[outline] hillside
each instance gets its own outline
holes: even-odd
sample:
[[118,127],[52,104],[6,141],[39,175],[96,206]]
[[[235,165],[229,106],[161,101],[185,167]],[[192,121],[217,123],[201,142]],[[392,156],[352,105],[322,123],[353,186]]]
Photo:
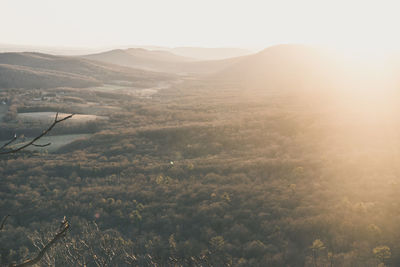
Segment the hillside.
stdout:
[[178,63],[191,61],[192,59],[187,58],[175,55],[171,53],[164,51],[149,51],[144,49],[138,48],[131,48],[126,50],[118,49],[109,51],[101,53],[84,56],[84,58],[95,60],[128,67],[145,69],[149,70],[158,71],[172,72],[176,71],[177,65]]
[[101,82],[91,77],[83,76],[76,74],[55,71],[47,70],[37,70],[28,67],[4,64],[0,64],[0,88],[45,88],[58,87],[67,85],[71,87],[87,87],[99,85],[101,84]]
[[301,45],[280,45],[268,48],[256,54],[243,57],[243,59],[220,72],[217,76],[222,79],[230,79],[247,84],[248,86],[260,88],[274,88],[278,89],[311,88],[322,85],[326,86],[341,74],[338,63],[330,54],[324,51]]
[[[41,87],[46,88],[58,85],[74,87],[86,87],[106,83],[118,83],[122,81],[128,82],[132,85],[150,85],[162,81],[174,79],[172,75],[128,68],[115,65],[107,64],[74,57],[70,57],[56,56],[38,53],[0,53],[0,63],[2,67],[0,70],[0,83],[7,87],[17,87],[32,88]],[[25,83],[24,81],[30,81]]]
[[204,61],[213,60],[218,60],[248,55],[253,53],[253,51],[241,48],[227,47],[214,47],[216,48],[210,47],[173,47],[151,46],[138,46],[138,48],[143,48],[147,50],[154,51],[154,50],[161,51],[167,51],[176,55]]
[[169,62],[186,62],[193,61],[196,59],[189,57],[185,56],[181,56],[167,51],[159,50],[148,50],[140,48],[129,48],[125,50],[128,54],[129,54],[138,58],[140,58],[146,60],[154,60],[160,62],[160,61]]
[[177,55],[188,57],[195,58],[199,60],[217,60],[243,56],[253,53],[249,50],[238,48],[213,48],[191,47],[176,47],[169,50],[169,51]]
[[80,47],[76,47],[70,46],[72,47],[64,46],[61,47],[57,46],[51,46],[29,45],[25,45],[9,43],[0,43],[0,53],[13,52],[35,52],[54,55],[72,56],[89,54],[90,53],[96,53],[102,51],[101,48]]
[[229,66],[233,63],[238,61],[240,58],[232,58],[220,60],[213,60],[199,61],[191,58],[179,56],[166,51],[153,51],[140,48],[130,48],[125,50],[118,49],[96,54],[84,56],[84,58],[101,62],[109,63],[122,66],[169,73],[186,74],[206,74],[220,71]]

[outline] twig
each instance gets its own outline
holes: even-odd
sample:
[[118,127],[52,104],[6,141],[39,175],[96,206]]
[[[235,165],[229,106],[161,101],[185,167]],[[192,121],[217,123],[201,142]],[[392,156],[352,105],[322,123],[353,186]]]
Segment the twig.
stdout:
[[3,219],[0,225],[0,232],[4,227],[4,226],[7,220],[10,215],[6,215]]
[[14,137],[9,141],[2,146],[1,145],[0,150],[2,150],[7,147],[7,146],[11,144],[16,140],[17,140],[17,136],[18,135],[14,134]]
[[35,258],[26,260],[25,262],[18,264],[12,264],[8,267],[21,267],[32,266],[38,263],[43,257],[48,250],[59,240],[63,237],[64,237],[70,225],[69,224],[65,217],[61,223],[59,231],[58,231],[50,242],[45,245]]
[[[56,124],[71,118],[75,115],[73,114],[69,115],[61,119],[58,119],[58,115],[59,113],[57,111],[55,118],[55,119],[51,125],[44,131],[39,135],[27,143],[17,148],[5,151],[0,151],[0,155],[15,153],[20,151],[30,146],[34,146],[43,147],[50,145],[50,143],[44,145],[40,145],[34,144],[35,142],[50,132]],[[10,141],[1,147],[0,150],[7,146],[16,140],[16,136],[14,136],[14,138]]]
[[41,144],[32,144],[32,146],[39,147],[45,147],[51,145],[51,142],[44,144],[39,145]]

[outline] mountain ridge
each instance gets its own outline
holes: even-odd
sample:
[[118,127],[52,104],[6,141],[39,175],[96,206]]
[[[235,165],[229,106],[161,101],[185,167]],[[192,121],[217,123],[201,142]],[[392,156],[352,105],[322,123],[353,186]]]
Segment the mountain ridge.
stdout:
[[[36,81],[34,87],[51,87],[60,83],[54,80],[64,76],[61,80],[65,82],[63,86],[82,87],[88,87],[105,83],[112,83],[116,81],[125,81],[129,82],[133,85],[147,85],[154,84],[160,80],[170,80],[175,79],[175,75],[157,72],[153,72],[140,69],[136,69],[94,61],[77,57],[58,56],[34,52],[24,52],[18,53],[12,52],[10,53],[0,53],[1,75],[1,82],[8,87],[14,87],[13,84],[18,85],[22,85],[17,81],[25,81],[30,77]],[[32,88],[28,83],[22,83],[24,88]],[[71,79],[67,80],[68,75]]]

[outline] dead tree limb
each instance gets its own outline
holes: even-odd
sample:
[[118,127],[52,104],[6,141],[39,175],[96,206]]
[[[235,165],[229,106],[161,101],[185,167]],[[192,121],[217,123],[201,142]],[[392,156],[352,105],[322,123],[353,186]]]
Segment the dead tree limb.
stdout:
[[7,220],[10,215],[6,215],[2,220],[0,226],[0,231],[3,229],[5,224]]
[[64,216],[63,222],[62,220],[60,227],[58,231],[54,236],[39,252],[35,258],[26,260],[22,263],[18,264],[12,264],[8,266],[11,267],[21,267],[32,266],[40,262],[40,261],[46,253],[47,251],[51,249],[51,247],[55,245],[60,239],[64,237],[70,225],[69,224],[69,223]]
[[[39,140],[41,138],[46,135],[53,129],[55,125],[61,122],[71,118],[75,115],[73,114],[69,115],[61,119],[58,119],[58,115],[59,113],[57,112],[54,120],[52,124],[45,130],[39,135],[37,136],[27,143],[16,148],[8,150],[5,150],[9,145],[16,141],[17,137],[16,135],[9,141],[1,147],[0,148],[0,155],[16,153],[30,146],[43,147],[48,146],[52,143],[48,143],[43,145],[35,144],[35,142]],[[4,150],[6,151],[1,151]]]
[[[57,119],[59,114],[58,111],[52,124],[45,130],[41,134],[37,136],[27,143],[19,146],[19,147],[11,149],[6,149],[19,138],[17,137],[16,133],[13,138],[0,147],[0,155],[10,154],[18,152],[30,146],[41,147],[45,147],[50,145],[52,143],[40,144],[35,144],[35,142],[42,138],[42,137],[46,135],[54,128],[56,124],[69,119],[75,115],[71,114],[61,119]],[[38,263],[43,257],[59,240],[65,236],[70,225],[64,216],[64,218],[61,223],[60,227],[58,231],[54,236],[39,252],[36,257],[27,260],[22,263],[18,264],[10,264],[9,267],[21,267],[32,266]],[[0,231],[2,230],[9,216],[10,215],[6,215],[2,220],[0,224]]]
[[0,151],[7,147],[7,146],[11,144],[15,141],[17,140],[17,136],[18,135],[14,134],[14,137],[9,141],[0,147]]

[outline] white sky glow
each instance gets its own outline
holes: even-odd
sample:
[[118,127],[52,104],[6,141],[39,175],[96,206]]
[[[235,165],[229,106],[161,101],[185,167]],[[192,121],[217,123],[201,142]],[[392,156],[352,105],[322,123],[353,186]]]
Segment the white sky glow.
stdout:
[[0,0],[0,43],[29,45],[68,46],[94,47],[127,45],[192,46],[219,47],[225,46],[234,47],[261,48],[275,44],[288,43],[323,44],[369,50],[379,49],[393,50],[400,47],[400,36],[397,32],[400,25],[400,1],[374,1],[310,0],[298,1],[278,0],[272,1],[240,0],[31,0]]

